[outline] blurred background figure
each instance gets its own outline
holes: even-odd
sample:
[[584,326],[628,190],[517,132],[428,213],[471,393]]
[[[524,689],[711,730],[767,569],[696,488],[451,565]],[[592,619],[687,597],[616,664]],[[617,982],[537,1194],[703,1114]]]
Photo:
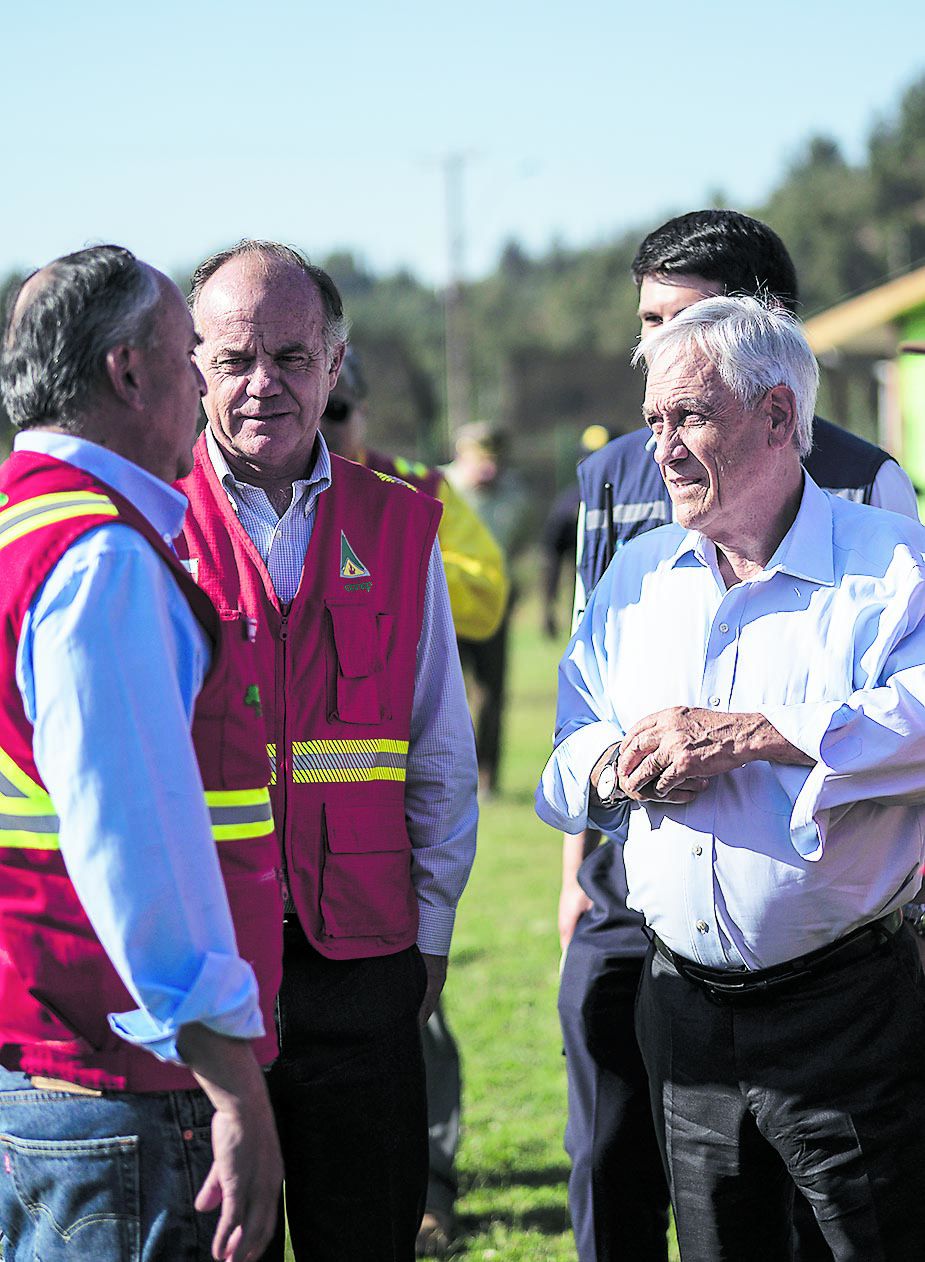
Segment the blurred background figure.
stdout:
[[[553,640],[559,633],[557,605],[563,562],[568,565],[570,572],[576,553],[579,509],[581,498],[577,478],[556,495],[542,528],[540,536],[543,628],[546,635]],[[585,428],[579,439],[577,457],[578,462],[607,444],[614,435],[602,424],[593,424]]]
[[[415,460],[387,455],[366,446],[368,389],[357,350],[348,346],[338,382],[330,394],[321,422],[322,434],[332,452],[382,473],[402,479],[443,502],[444,510],[438,532],[456,633],[474,645],[493,636],[504,616],[508,593],[507,573],[500,547],[478,515],[450,485],[442,472]],[[445,1257],[457,1233],[455,1207],[458,1191],[456,1156],[459,1144],[461,1105],[461,1074],[459,1053],[440,1001],[425,1027],[422,1036],[427,1080],[429,1152],[428,1191],[416,1251],[418,1256]]]
[[[479,515],[501,546],[510,570],[530,540],[529,501],[525,483],[508,462],[509,442],[505,430],[485,422],[477,422],[461,427],[456,438],[456,457],[444,470],[447,481]],[[505,690],[508,629],[517,594],[516,583],[512,580],[506,613],[496,631],[488,639],[476,640],[461,634],[458,641],[461,661],[474,686],[469,698],[474,710],[480,793],[483,797],[492,795],[497,789],[501,749],[501,732]]]

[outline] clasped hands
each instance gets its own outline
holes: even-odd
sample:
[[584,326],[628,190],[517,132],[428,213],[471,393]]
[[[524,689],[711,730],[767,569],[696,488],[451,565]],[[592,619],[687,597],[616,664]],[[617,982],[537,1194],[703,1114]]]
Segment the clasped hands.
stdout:
[[[758,714],[716,712],[705,708],[678,706],[658,711],[640,720],[629,729],[621,743],[617,769],[617,786],[624,796],[635,801],[686,804],[706,789],[711,778],[739,767],[756,756],[754,739],[766,721]],[[610,746],[592,770],[591,783],[596,790],[598,776],[617,746]]]

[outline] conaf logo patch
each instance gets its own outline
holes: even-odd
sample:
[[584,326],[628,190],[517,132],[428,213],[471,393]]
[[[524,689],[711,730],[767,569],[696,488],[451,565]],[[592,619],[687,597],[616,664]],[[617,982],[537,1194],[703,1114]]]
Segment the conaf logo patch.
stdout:
[[341,531],[341,548],[340,577],[345,578],[356,579],[370,576],[370,571],[359,558],[347,539],[345,534]]

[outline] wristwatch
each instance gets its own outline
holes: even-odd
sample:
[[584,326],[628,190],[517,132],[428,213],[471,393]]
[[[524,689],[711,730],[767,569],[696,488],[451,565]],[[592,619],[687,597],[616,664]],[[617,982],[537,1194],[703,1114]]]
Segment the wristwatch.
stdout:
[[904,919],[918,936],[925,937],[925,904],[911,900],[903,906],[902,910]]
[[600,806],[604,808],[610,808],[625,796],[618,788],[617,779],[617,763],[622,746],[618,745],[599,774],[596,788],[594,792]]

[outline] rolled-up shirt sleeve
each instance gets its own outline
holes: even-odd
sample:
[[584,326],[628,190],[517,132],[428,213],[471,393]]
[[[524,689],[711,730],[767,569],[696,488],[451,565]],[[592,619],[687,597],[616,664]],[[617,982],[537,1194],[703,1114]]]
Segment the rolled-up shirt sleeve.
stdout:
[[861,802],[925,804],[925,572],[917,565],[880,615],[872,641],[859,657],[858,665],[866,674],[865,683],[842,702],[764,706],[760,712],[784,737],[815,760],[795,801],[790,823],[795,848],[807,860],[821,859],[832,813]]
[[71,547],[46,580],[24,622],[17,658],[17,679],[34,733],[34,758],[60,818],[60,851],[78,896],[103,947],[138,1008],[108,1015],[112,1028],[125,1040],[142,1045],[161,1059],[181,1062],[175,1042],[181,1025],[198,1021],[223,1034],[248,1040],[263,1034],[254,973],[238,952],[191,737],[191,713],[209,661],[209,644],[164,563],[136,531],[114,524],[97,528]]
[[477,790],[478,782],[474,737],[465,692],[439,544],[435,543],[428,563],[421,633],[419,637],[406,778],[406,819],[412,846],[412,877],[419,908],[418,946],[423,953],[447,955],[454,925],[456,908],[474,862],[478,816]]

